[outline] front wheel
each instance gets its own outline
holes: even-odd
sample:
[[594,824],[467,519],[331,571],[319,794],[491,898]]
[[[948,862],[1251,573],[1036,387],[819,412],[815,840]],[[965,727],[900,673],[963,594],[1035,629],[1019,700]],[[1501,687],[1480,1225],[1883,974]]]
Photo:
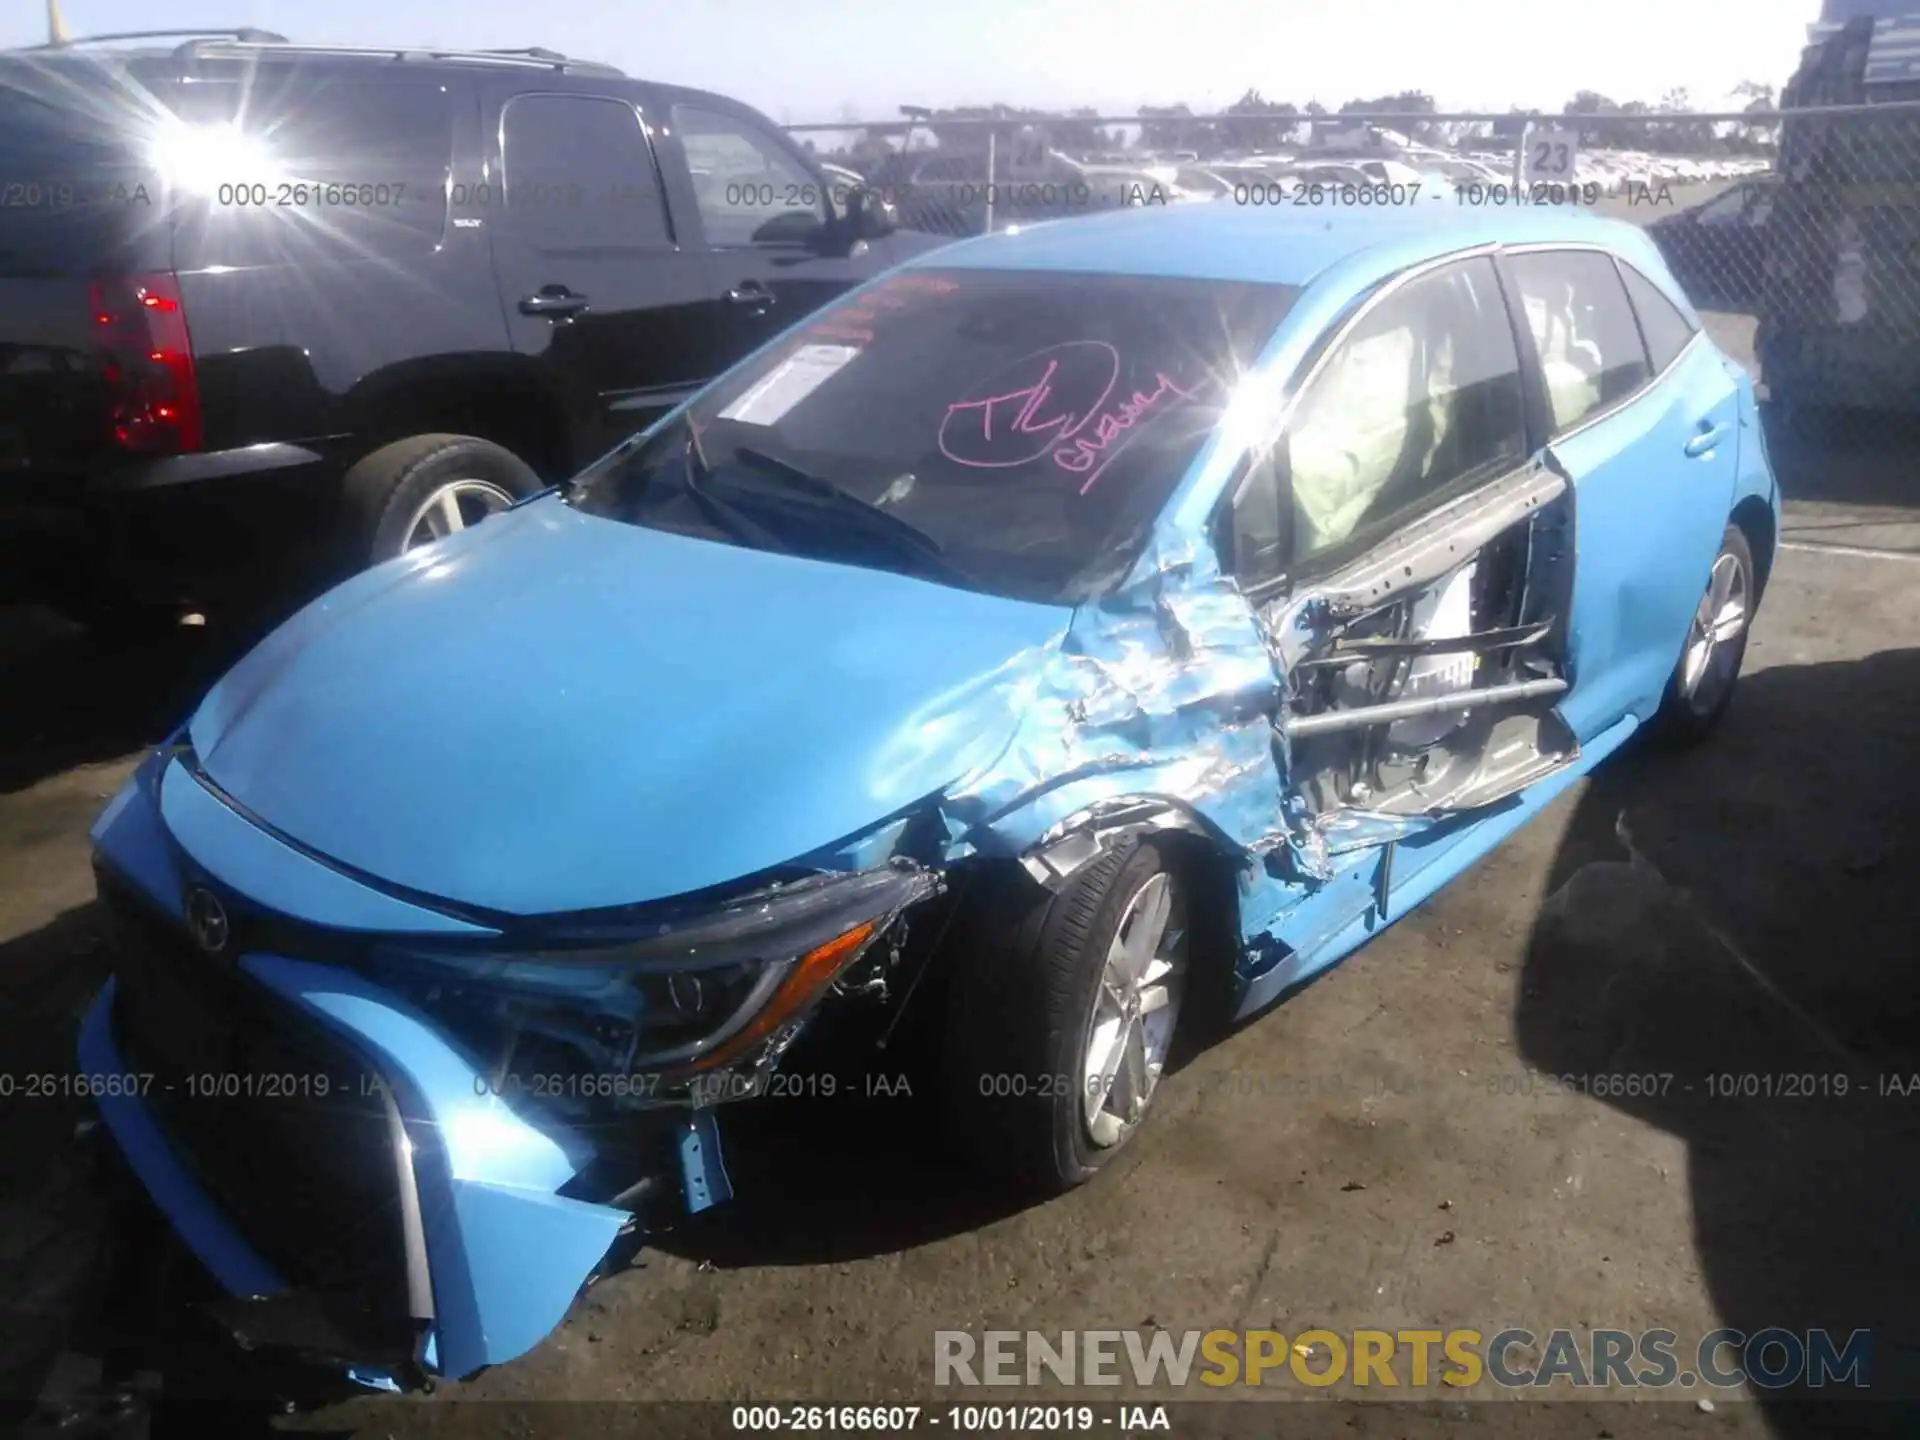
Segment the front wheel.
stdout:
[[982,917],[977,941],[963,963],[948,1012],[947,1087],[957,1126],[982,1162],[1028,1187],[1055,1194],[1087,1181],[1119,1152],[1149,1112],[1171,1050],[1189,981],[1190,893],[1183,875],[1152,841],[1134,841],[1091,862],[1056,895],[1022,879]]
[[1656,732],[1680,744],[1698,743],[1715,729],[1730,703],[1743,661],[1756,595],[1756,573],[1748,539],[1739,525],[1727,526],[1704,591],[1688,627],[1684,646],[1655,719]]

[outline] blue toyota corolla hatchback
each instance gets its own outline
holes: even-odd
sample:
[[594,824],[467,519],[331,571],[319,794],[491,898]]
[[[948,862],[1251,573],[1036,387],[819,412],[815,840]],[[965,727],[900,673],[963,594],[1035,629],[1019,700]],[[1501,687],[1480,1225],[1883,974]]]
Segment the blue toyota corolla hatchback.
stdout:
[[382,1387],[464,1375],[527,1351],[661,1213],[724,1202],[723,1103],[777,1092],[824,1034],[921,1025],[954,1135],[1025,1184],[1064,1189],[1094,1175],[1146,1118],[1175,1037],[1258,1010],[1422,901],[1644,727],[1702,737],[1726,709],[1775,545],[1778,503],[1748,377],[1712,344],[1652,245],[1636,228],[1568,213],[1263,212],[1208,205],[1080,219],[958,244],[878,280],[786,334],[561,489],[348,582],[294,617],[238,665],[113,801],[94,829],[100,893],[118,931],[118,970],[85,1019],[80,1050],[116,1142],[174,1228],[225,1289],[237,1333],[343,1364]]

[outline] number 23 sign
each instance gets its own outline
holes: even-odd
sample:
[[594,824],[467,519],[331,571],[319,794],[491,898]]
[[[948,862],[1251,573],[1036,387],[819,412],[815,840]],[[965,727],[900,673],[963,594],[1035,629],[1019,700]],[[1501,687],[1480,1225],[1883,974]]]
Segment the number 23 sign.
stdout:
[[1556,128],[1531,129],[1526,140],[1526,179],[1537,181],[1569,181],[1573,179],[1578,163],[1578,133],[1572,130]]

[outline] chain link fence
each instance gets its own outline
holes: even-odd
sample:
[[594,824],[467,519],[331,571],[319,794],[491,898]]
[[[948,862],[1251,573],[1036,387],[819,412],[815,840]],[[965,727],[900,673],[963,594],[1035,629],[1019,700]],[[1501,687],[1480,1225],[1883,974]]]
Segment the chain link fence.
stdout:
[[917,113],[889,123],[790,126],[816,156],[869,184],[909,228],[956,237],[1115,209],[1204,203],[1288,207],[1413,205],[1439,212],[1545,205],[1576,207],[1645,225],[1721,344],[1761,380],[1775,421],[1829,435],[1837,418],[1853,431],[1920,414],[1920,97],[1863,105],[1843,66],[1823,85],[1812,61],[1778,110],[1727,113],[1572,115],[1421,114],[1324,117],[1171,115],[946,117]]

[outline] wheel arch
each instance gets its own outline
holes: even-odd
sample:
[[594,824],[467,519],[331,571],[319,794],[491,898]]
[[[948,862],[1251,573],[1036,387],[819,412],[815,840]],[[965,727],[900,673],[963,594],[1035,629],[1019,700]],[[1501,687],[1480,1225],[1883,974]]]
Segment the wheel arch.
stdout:
[[1740,528],[1747,540],[1755,565],[1755,603],[1763,596],[1769,579],[1777,547],[1776,517],[1772,506],[1761,496],[1749,494],[1736,505],[1730,516],[1730,523]]
[[1192,918],[1198,943],[1196,972],[1225,987],[1232,981],[1242,946],[1240,877],[1256,860],[1193,806],[1173,796],[1137,795],[1109,799],[1060,821],[1017,856],[1018,866],[1031,881],[1057,894],[1090,863],[1120,846],[1143,840],[1153,842],[1193,887]]
[[354,444],[349,463],[398,440],[420,434],[449,433],[483,439],[509,450],[548,482],[563,478],[575,468],[577,446],[566,406],[531,364],[518,355],[420,358],[389,367],[364,378],[345,398]]

